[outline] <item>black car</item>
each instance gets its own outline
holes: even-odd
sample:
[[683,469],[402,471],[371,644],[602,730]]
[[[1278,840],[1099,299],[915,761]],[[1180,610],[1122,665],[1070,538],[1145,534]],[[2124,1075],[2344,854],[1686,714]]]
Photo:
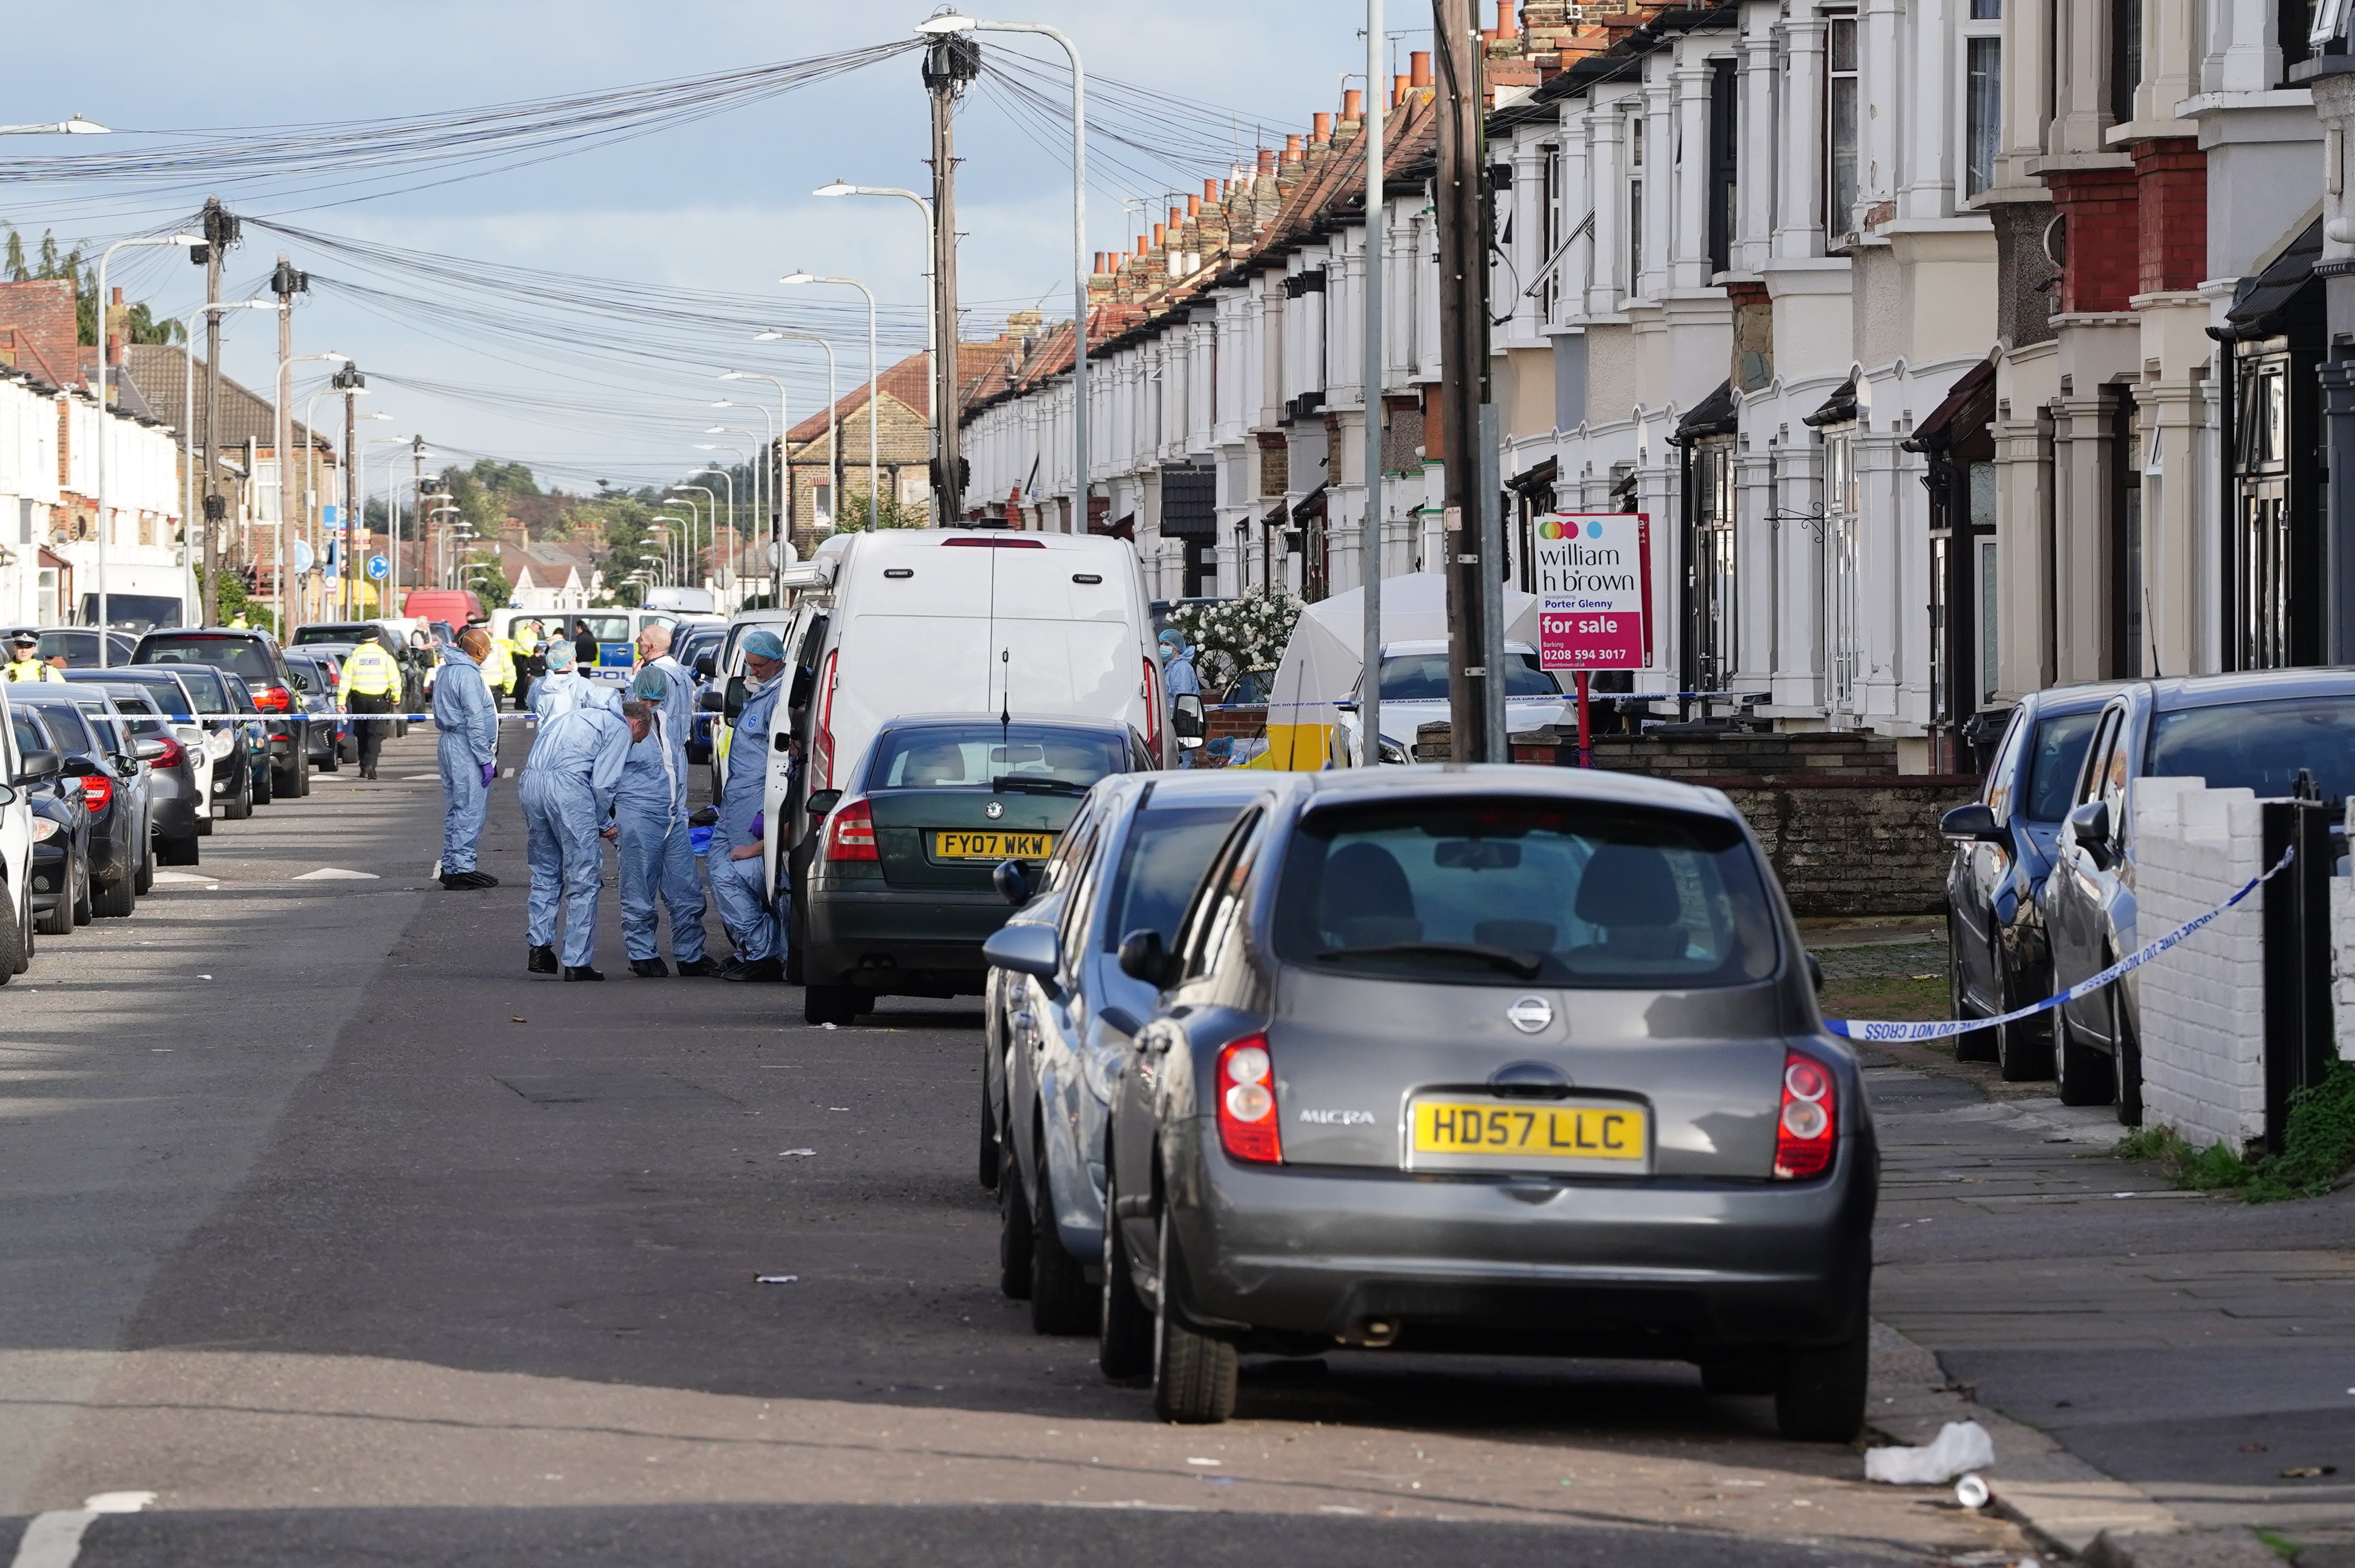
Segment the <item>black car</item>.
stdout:
[[47,690],[20,687],[11,705],[35,713],[64,762],[63,779],[80,784],[91,821],[90,854],[93,912],[100,916],[126,916],[133,914],[140,885],[152,879],[146,793],[136,759],[113,750],[113,741],[90,722],[80,703],[81,690],[57,683]]
[[[63,654],[69,669],[96,668],[99,664],[99,631],[94,628],[51,628],[37,629],[38,642],[36,656],[45,662]],[[127,664],[137,641],[137,636],[116,630],[106,633],[109,665]]]
[[272,776],[267,791],[298,797],[308,793],[311,721],[303,714],[281,648],[270,632],[250,629],[204,628],[158,630],[143,636],[132,658],[134,664],[197,664],[213,666],[244,680],[256,707],[265,717]]
[[[79,781],[53,776],[24,786],[34,817],[30,889],[35,928],[39,935],[62,936],[91,918],[90,816]],[[18,754],[56,749],[37,714],[25,705],[13,706],[10,718]]]
[[[127,690],[142,694],[169,736],[182,743],[191,786],[195,837],[210,835],[214,818],[224,814],[214,785],[226,779],[238,742],[227,727],[207,720],[207,709],[196,699],[195,687],[217,690],[228,700],[218,672],[197,667],[134,666],[100,671],[67,672],[69,682],[98,682],[118,694]],[[197,863],[194,842],[185,844],[185,860],[163,851],[176,847],[170,842],[179,832],[172,811],[159,812],[158,841],[160,859],[166,864]]]
[[812,1023],[851,1022],[884,993],[943,997],[983,994],[987,987],[982,944],[1007,918],[1007,904],[992,879],[1001,862],[1044,863],[1092,784],[1107,775],[1149,769],[1155,763],[1143,740],[1124,726],[1046,718],[992,719],[964,715],[900,717],[880,727],[850,790],[816,790],[808,802],[814,816],[825,814],[800,915],[805,1018]]
[[340,661],[327,652],[325,644],[287,652],[284,657],[300,708],[311,716],[309,762],[322,772],[336,772],[340,767],[342,752],[342,731],[346,727],[336,694],[340,677]]
[[[2088,684],[2030,693],[2011,711],[1977,801],[1948,811],[1941,828],[1956,847],[1947,880],[1951,1017],[1991,1018],[2052,994],[2052,958],[2038,896],[2059,854],[2059,838],[2083,759],[2104,704],[2117,687]],[[1958,1060],[1997,1062],[2008,1082],[2050,1077],[2054,1072],[2050,1013],[1955,1036]]]

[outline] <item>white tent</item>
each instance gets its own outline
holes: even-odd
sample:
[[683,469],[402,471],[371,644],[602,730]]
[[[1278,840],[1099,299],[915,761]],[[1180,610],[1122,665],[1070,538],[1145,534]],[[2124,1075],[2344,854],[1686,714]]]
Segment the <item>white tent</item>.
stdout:
[[[1354,699],[1362,671],[1364,599],[1362,588],[1334,596],[1303,609],[1275,673],[1267,718],[1268,766],[1280,770],[1321,770],[1329,764],[1338,704]],[[1440,573],[1417,573],[1383,579],[1380,639],[1384,645],[1448,637],[1445,579]],[[1538,598],[1509,587],[1504,590],[1505,641],[1535,646],[1538,640]]]

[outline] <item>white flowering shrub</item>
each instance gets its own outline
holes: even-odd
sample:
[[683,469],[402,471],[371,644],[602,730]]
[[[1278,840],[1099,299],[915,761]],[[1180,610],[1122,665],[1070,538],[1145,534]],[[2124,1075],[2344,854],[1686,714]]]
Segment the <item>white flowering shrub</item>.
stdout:
[[1170,612],[1169,620],[1194,648],[1197,671],[1206,687],[1225,693],[1244,674],[1258,674],[1262,687],[1280,661],[1302,609],[1300,600],[1281,588],[1273,593],[1254,592],[1237,599],[1178,606]]

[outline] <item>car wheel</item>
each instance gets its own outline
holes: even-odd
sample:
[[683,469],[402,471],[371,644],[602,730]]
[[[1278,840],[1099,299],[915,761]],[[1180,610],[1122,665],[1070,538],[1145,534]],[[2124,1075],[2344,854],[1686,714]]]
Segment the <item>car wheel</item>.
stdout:
[[[2009,1083],[2051,1078],[2054,1074],[2051,1033],[2053,1012],[2047,1013],[2041,1028],[2037,1020],[2025,1019],[1999,1026],[1995,1032],[2000,1077]],[[1990,948],[1991,971],[1998,978],[1999,1000],[2009,1011],[2016,992],[2004,965],[1999,944]]]
[[1765,1396],[1778,1393],[1783,1377],[1780,1363],[1768,1355],[1747,1358],[1702,1363],[1700,1369],[1703,1391],[1713,1396]]
[[1163,1421],[1184,1425],[1222,1424],[1233,1414],[1239,1373],[1239,1355],[1234,1344],[1199,1333],[1184,1322],[1175,1305],[1178,1257],[1167,1208],[1161,1214],[1157,1237],[1158,1283],[1154,1325],[1153,1387],[1155,1413]]
[[273,764],[270,769],[270,789],[272,797],[296,798],[301,792],[297,782],[307,774],[307,759],[304,759],[289,768],[281,769]]
[[803,900],[798,897],[788,897],[785,919],[787,938],[786,980],[790,983],[805,984],[804,961],[806,941],[806,922],[803,916]]
[[[1950,1017],[1958,1021],[1980,1017],[1979,1011],[1968,1001],[1965,981],[1964,948],[1960,930],[1950,913],[1947,922]],[[1998,1059],[1993,1030],[1982,1028],[1959,1033],[1954,1037],[1955,1058],[1958,1062],[1993,1062]]]
[[250,819],[255,803],[250,769],[244,769],[242,787],[222,805],[222,815],[225,820],[239,821]]
[[2062,1104],[2072,1106],[2098,1106],[2109,1104],[2115,1097],[2115,1075],[2110,1056],[2079,1039],[2069,1022],[2065,1010],[2056,1009],[2053,1013],[2054,1050],[2058,1096]]
[[92,905],[95,915],[103,918],[127,917],[135,911],[135,899],[132,879],[127,875],[110,882],[99,881],[93,889]]
[[95,916],[91,893],[91,876],[87,860],[83,858],[79,866],[79,879],[74,891],[73,919],[76,926],[87,926]]
[[1031,1290],[1032,1265],[1031,1255],[1035,1243],[1031,1213],[1016,1155],[1009,1146],[1003,1150],[997,1189],[1001,1217],[1000,1256],[1000,1290],[1010,1299],[1024,1299]]
[[266,765],[255,774],[250,788],[250,805],[257,808],[272,804],[276,795],[276,769]]
[[0,985],[4,985],[29,967],[30,956],[26,945],[27,924],[18,918],[23,907],[21,901],[13,901],[0,907]]
[[199,864],[200,848],[198,840],[194,836],[184,838],[166,838],[158,842],[158,855],[162,863],[169,866]]
[[1799,1348],[1787,1351],[1774,1393],[1777,1428],[1786,1440],[1846,1444],[1853,1441],[1861,1428],[1866,1404],[1869,1370],[1869,1331],[1860,1319],[1853,1338],[1836,1346]]
[[1031,1320],[1035,1333],[1074,1337],[1096,1332],[1101,1289],[1087,1280],[1083,1265],[1065,1249],[1054,1219],[1051,1188],[1045,1167],[1046,1153],[1042,1139],[1039,1149],[1040,1169],[1032,1202],[1030,1287]]
[[995,1109],[987,1068],[991,1044],[986,1036],[983,1046],[984,1060],[981,1076],[979,1117],[979,1139],[976,1172],[978,1182],[985,1192],[994,1192],[998,1179],[998,1150]]
[[2120,988],[2113,985],[2110,1003],[2111,1016],[2115,1051],[2112,1065],[2116,1084],[2116,1114],[2119,1123],[2130,1127],[2140,1127],[2144,1120],[2142,1059],[2137,1037],[2127,1017]]
[[35,928],[41,936],[69,936],[74,927],[74,914],[80,870],[69,855],[65,867],[57,898],[49,912],[36,914]]
[[805,1021],[815,1026],[830,1023],[839,1026],[856,1023],[859,993],[852,987],[837,985],[809,985],[805,987]]
[[155,853],[152,838],[140,858],[133,882],[133,893],[144,896],[153,891]]
[[318,764],[319,771],[325,773],[335,773],[340,771],[341,762],[340,743],[331,742],[326,748],[324,756]]
[[1107,1149],[1101,1296],[1099,1310],[1099,1366],[1105,1378],[1128,1383],[1148,1375],[1153,1367],[1154,1319],[1135,1290],[1117,1219],[1111,1153]]

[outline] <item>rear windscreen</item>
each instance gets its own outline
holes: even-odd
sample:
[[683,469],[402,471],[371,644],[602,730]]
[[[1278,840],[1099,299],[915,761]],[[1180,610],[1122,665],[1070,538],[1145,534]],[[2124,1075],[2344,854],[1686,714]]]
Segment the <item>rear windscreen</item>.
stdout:
[[161,682],[154,683],[142,683],[140,689],[155,705],[156,710],[173,717],[186,718],[195,716],[187,700],[177,687]]
[[1106,775],[1125,770],[1125,747],[1119,736],[1049,726],[985,723],[914,726],[890,730],[878,738],[867,777],[868,791],[935,788],[1018,788],[1026,784],[1058,786],[1076,795]]
[[364,623],[318,623],[297,628],[293,640],[293,645],[298,646],[314,643],[348,643],[357,641],[357,632],[368,629]]
[[228,686],[217,672],[207,666],[180,665],[175,671],[188,690],[198,712],[206,714],[222,714],[236,711],[228,693]]
[[1775,971],[1779,947],[1757,856],[1736,824],[1721,819],[1614,806],[1433,800],[1313,814],[1298,827],[1286,852],[1275,916],[1275,944],[1284,959],[1307,967],[1380,978],[1575,987],[1683,989],[1755,982]]
[[2292,796],[2301,772],[2310,773],[2323,800],[2337,801],[2355,789],[2355,697],[2327,695],[2242,703],[2160,713],[2153,722],[2146,775],[2201,778],[2211,789],[2249,788],[2261,799]]
[[277,677],[272,661],[259,644],[241,638],[175,638],[152,636],[142,643],[138,657],[140,662],[160,664],[200,664],[227,669],[252,682],[274,684]]
[[91,756],[98,749],[81,715],[73,708],[59,705],[43,704],[38,707],[39,717],[59,750],[81,756]]
[[1244,807],[1240,804],[1156,808],[1140,813],[1130,827],[1110,895],[1103,928],[1104,951],[1114,951],[1128,934],[1147,927],[1159,933],[1166,946],[1174,940],[1178,922],[1211,857]]

